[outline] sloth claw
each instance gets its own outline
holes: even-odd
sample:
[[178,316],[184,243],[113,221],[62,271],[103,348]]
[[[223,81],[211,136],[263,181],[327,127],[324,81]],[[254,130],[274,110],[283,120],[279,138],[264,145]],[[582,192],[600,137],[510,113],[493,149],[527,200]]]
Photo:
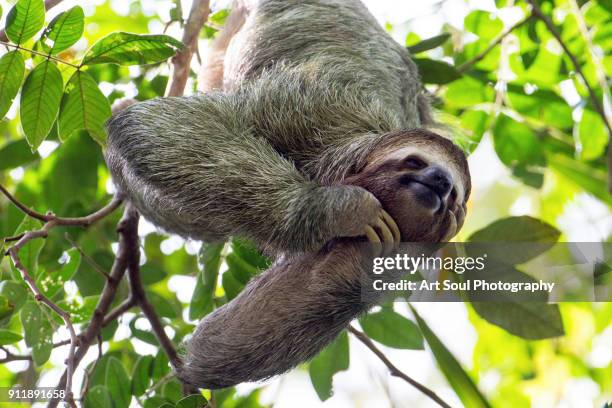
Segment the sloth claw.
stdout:
[[385,211],[381,210],[380,214],[373,224],[367,225],[365,226],[364,233],[370,243],[373,244],[378,255],[385,255],[388,253],[400,243],[401,235],[398,226],[392,217]]

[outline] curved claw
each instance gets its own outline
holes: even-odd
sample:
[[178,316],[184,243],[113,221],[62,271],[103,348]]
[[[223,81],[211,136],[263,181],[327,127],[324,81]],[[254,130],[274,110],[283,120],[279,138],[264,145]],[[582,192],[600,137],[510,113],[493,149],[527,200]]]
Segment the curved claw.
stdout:
[[374,229],[374,228],[368,225],[365,228],[365,234],[369,241],[374,244],[381,244],[381,241],[378,235]]
[[390,229],[390,228],[382,217],[377,220],[375,225],[380,231],[381,236],[382,238],[382,242],[389,243],[393,243],[394,241],[394,237]]
[[393,235],[394,240],[397,244],[401,242],[401,233],[399,228],[393,217],[384,210],[382,210],[382,217],[383,219],[389,227]]

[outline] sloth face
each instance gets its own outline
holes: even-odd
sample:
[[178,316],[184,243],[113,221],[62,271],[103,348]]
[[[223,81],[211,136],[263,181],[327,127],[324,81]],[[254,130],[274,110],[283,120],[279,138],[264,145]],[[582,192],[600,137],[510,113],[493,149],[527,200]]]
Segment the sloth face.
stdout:
[[[407,137],[402,145],[384,149],[384,154],[378,154],[356,178],[356,183],[374,194],[397,223],[402,233],[402,242],[434,242],[447,241],[457,233],[463,224],[466,211],[466,203],[470,190],[470,177],[464,153],[450,141],[430,132],[420,130],[419,137]],[[426,138],[423,137],[422,132],[426,132]]]

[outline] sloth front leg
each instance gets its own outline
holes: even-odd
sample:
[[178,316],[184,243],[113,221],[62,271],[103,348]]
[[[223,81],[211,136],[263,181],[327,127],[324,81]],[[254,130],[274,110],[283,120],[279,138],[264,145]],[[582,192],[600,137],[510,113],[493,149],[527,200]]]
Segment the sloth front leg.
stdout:
[[[312,181],[295,167],[293,162],[280,155],[268,141],[254,133],[249,121],[242,117],[236,100],[229,95],[213,94],[182,98],[161,98],[134,105],[115,115],[108,125],[109,137],[106,159],[117,186],[145,217],[165,230],[191,238],[209,241],[222,240],[232,236],[247,237],[270,249],[284,251],[314,251],[333,238],[369,234],[368,226],[375,227],[383,215],[379,201],[368,191],[358,186],[344,185],[325,186]],[[380,229],[383,238],[388,235]]]

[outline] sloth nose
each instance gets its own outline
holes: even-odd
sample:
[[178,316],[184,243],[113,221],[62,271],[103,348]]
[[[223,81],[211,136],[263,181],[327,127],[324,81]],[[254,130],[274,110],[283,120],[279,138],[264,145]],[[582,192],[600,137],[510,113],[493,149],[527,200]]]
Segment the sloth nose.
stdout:
[[430,166],[421,172],[420,177],[421,181],[428,186],[438,194],[442,197],[446,197],[450,192],[453,184],[452,182],[452,178],[449,172],[443,168],[435,165]]

